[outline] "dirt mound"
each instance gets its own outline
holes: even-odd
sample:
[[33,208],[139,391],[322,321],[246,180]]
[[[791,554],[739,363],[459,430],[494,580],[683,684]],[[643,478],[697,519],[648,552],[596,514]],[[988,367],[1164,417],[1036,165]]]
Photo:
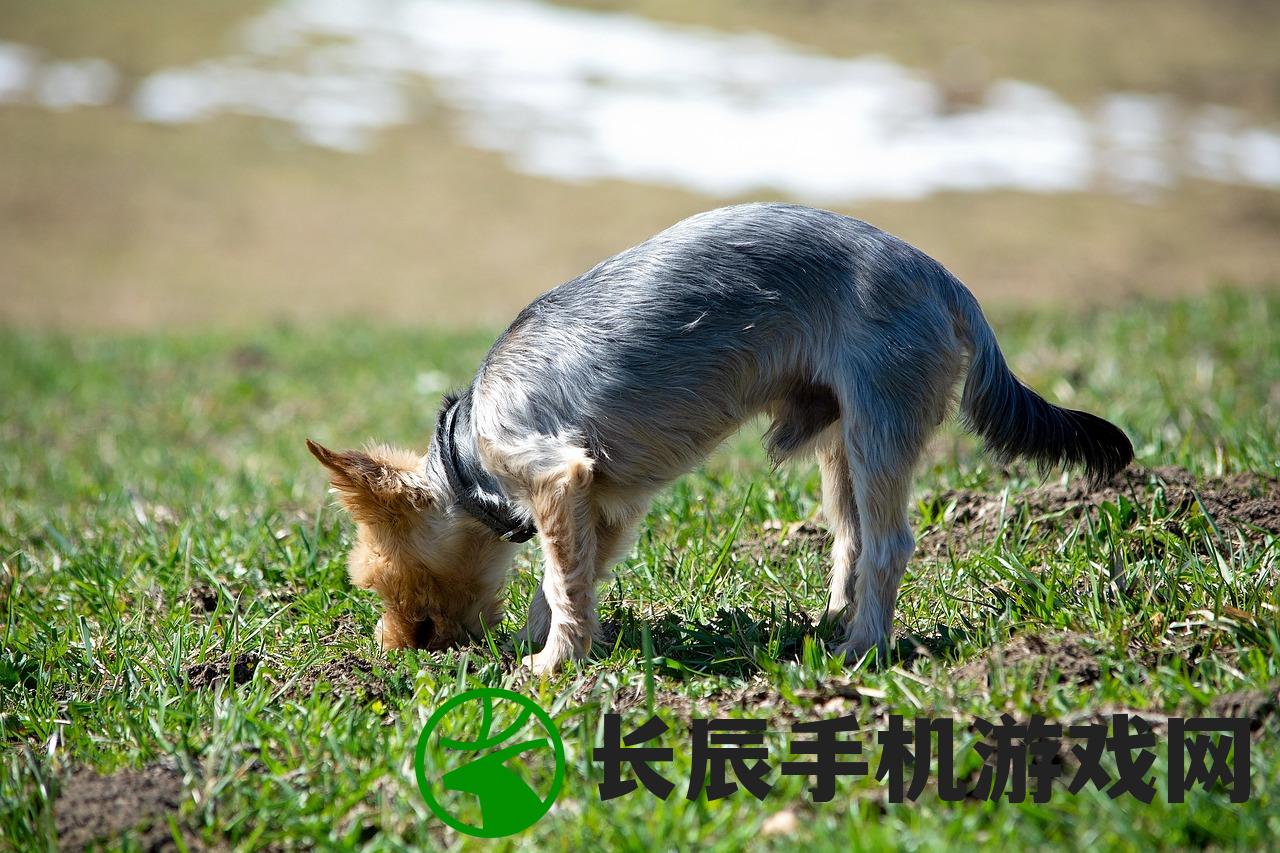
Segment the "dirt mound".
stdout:
[[1033,675],[1037,678],[1038,690],[1055,683],[1093,684],[1101,677],[1101,668],[1097,659],[1089,650],[1082,635],[1064,633],[1041,636],[1035,635],[1020,635],[988,651],[981,657],[955,668],[953,675],[960,680],[989,681],[993,670],[998,669]]
[[[782,691],[765,676],[755,675],[741,683],[720,686],[706,694],[691,694],[659,684],[654,693],[654,710],[670,724],[687,727],[694,718],[708,719],[729,715],[743,715],[768,720],[772,729],[782,730],[796,723],[853,713],[865,724],[884,719],[888,708],[874,703],[872,694],[864,694],[852,683],[834,677],[815,687]],[[599,704],[603,711],[623,714],[642,711],[647,705],[647,689],[641,680],[618,683],[612,673],[585,678],[575,687],[573,704]]]
[[296,698],[308,697],[323,685],[327,685],[331,693],[338,695],[360,697],[369,702],[385,699],[386,693],[384,681],[374,673],[373,666],[363,659],[349,655],[340,659],[313,666],[305,671],[287,695]]
[[210,688],[220,683],[229,682],[237,687],[250,681],[260,661],[257,655],[250,653],[237,656],[233,661],[231,657],[225,655],[217,659],[187,666],[186,674],[192,687],[199,689]]
[[766,522],[759,534],[740,534],[731,551],[736,559],[760,563],[772,563],[800,553],[815,550],[825,555],[829,549],[831,538],[829,532],[820,524],[810,520],[786,524],[776,521]]
[[185,597],[190,606],[193,613],[213,613],[218,607],[218,591],[207,585],[202,584],[193,587],[188,591]]
[[1280,712],[1280,681],[1265,689],[1234,692],[1219,695],[1210,701],[1207,709],[1198,715],[1219,718],[1248,718],[1251,722],[1251,730],[1255,733],[1261,729],[1267,719]]
[[[1008,494],[965,490],[950,490],[924,497],[923,502],[946,510],[946,518],[940,523],[920,531],[918,518],[912,520],[918,532],[918,555],[941,559],[951,552],[961,554],[984,547],[993,541],[1002,524],[1023,514],[1034,522],[1070,524],[1107,502],[1117,502],[1123,497],[1141,506],[1149,505],[1155,490],[1162,489],[1174,523],[1184,520],[1199,503],[1225,538],[1258,541],[1266,535],[1280,535],[1280,482],[1257,474],[1245,473],[1222,478],[1201,479],[1182,468],[1164,467],[1155,469],[1130,468],[1096,488],[1081,480]],[[808,520],[786,524],[769,521],[758,534],[741,535],[733,550],[736,558],[759,562],[776,562],[813,549],[826,554],[831,537],[822,525]]]
[[[173,839],[166,817],[178,811],[184,799],[182,774],[174,763],[158,762],[140,770],[126,770],[103,776],[86,768],[76,771],[63,783],[54,808],[59,845],[64,850],[82,850],[128,833],[140,848],[147,851],[167,851],[180,849]],[[195,839],[183,837],[188,847],[195,847]]]
[[925,500],[948,509],[946,520],[922,533],[919,546],[922,553],[937,557],[952,551],[960,553],[991,543],[1003,523],[1024,513],[1031,521],[1072,523],[1106,502],[1118,503],[1122,497],[1141,506],[1149,505],[1156,490],[1163,490],[1165,503],[1170,509],[1169,521],[1180,525],[1199,504],[1226,538],[1256,541],[1269,534],[1280,535],[1280,482],[1255,474],[1238,474],[1223,478],[1200,479],[1186,470],[1172,466],[1152,469],[1129,468],[1101,486],[1093,487],[1082,481],[1043,487],[1009,495],[952,489]]

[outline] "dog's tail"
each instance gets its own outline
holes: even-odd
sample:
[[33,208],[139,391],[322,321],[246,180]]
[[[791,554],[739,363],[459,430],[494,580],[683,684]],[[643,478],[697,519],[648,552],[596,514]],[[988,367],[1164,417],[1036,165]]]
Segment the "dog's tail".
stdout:
[[1133,447],[1124,432],[1111,423],[1090,413],[1054,406],[1021,382],[1009,369],[992,330],[975,298],[961,282],[952,278],[950,301],[960,335],[970,349],[970,361],[959,407],[967,429],[983,437],[987,450],[1004,463],[1016,458],[1028,458],[1043,468],[1082,467],[1092,483],[1101,483],[1125,468],[1133,458]]

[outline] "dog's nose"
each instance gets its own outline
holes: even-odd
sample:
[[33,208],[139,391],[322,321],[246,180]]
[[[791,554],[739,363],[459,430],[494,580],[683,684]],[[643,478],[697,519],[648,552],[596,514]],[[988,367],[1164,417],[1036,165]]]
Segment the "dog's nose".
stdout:
[[445,647],[436,641],[436,632],[434,624],[430,617],[425,617],[414,626],[413,642],[415,647],[419,649],[430,650],[436,650]]
[[412,622],[402,621],[393,615],[388,623],[388,618],[386,614],[377,621],[374,630],[374,640],[382,650],[391,650],[412,648],[435,651],[450,647],[453,644],[447,636],[441,636],[434,623],[429,617]]

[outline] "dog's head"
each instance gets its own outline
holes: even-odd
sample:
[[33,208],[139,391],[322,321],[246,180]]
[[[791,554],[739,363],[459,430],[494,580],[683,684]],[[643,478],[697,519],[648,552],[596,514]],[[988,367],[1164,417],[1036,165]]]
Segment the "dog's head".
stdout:
[[454,512],[447,488],[434,485],[421,456],[381,445],[368,446],[364,451],[332,451],[308,439],[307,448],[327,468],[340,502],[357,524],[357,538],[348,560],[350,577],[357,586],[376,591],[383,600],[384,612],[375,633],[383,649],[414,648],[440,650],[483,635],[486,626],[494,628],[502,617],[501,596],[511,549]]

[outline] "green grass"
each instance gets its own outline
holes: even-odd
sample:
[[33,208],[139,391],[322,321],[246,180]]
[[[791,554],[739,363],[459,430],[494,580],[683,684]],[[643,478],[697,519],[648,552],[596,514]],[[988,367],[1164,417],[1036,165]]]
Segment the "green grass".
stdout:
[[[174,823],[188,839],[252,850],[263,846],[395,849],[469,845],[430,816],[412,781],[412,748],[429,713],[463,686],[507,686],[534,697],[556,718],[568,750],[568,779],[555,810],[508,847],[667,849],[806,846],[824,848],[1017,846],[1262,848],[1280,832],[1280,726],[1267,718],[1252,749],[1253,799],[1234,806],[1222,790],[1193,792],[1184,806],[1057,789],[1050,804],[943,803],[929,790],[917,803],[887,804],[881,782],[843,781],[833,803],[813,804],[800,779],[782,778],[763,806],[744,792],[721,802],[686,802],[689,716],[767,716],[774,762],[785,759],[786,722],[857,710],[866,727],[882,728],[885,712],[955,717],[965,746],[971,719],[1008,713],[1077,721],[1105,709],[1197,714],[1223,692],[1265,688],[1280,680],[1276,540],[1221,537],[1211,520],[1154,499],[1107,504],[1083,522],[1015,511],[1034,476],[996,469],[953,429],[944,432],[919,475],[919,495],[952,487],[1007,492],[1011,510],[999,535],[943,560],[915,559],[902,592],[898,651],[888,667],[843,668],[805,618],[823,603],[823,554],[814,547],[783,549],[761,562],[750,548],[770,520],[803,520],[815,511],[819,480],[812,464],[770,472],[751,430],[656,500],[637,547],[601,600],[614,639],[590,663],[540,683],[512,670],[510,654],[482,645],[446,654],[378,652],[370,638],[377,612],[371,595],[349,588],[343,565],[351,527],[330,504],[321,471],[302,446],[305,435],[342,446],[373,437],[423,447],[439,396],[432,370],[461,384],[480,358],[491,335],[335,327],[323,332],[285,328],[183,337],[64,337],[10,330],[0,337],[0,621],[0,845],[29,851],[54,845],[54,795],[72,767],[111,771],[173,756],[186,775],[184,803]],[[1280,293],[1220,292],[1170,303],[1136,302],[1088,313],[996,316],[997,331],[1017,371],[1060,403],[1098,410],[1130,431],[1143,465],[1180,465],[1206,477],[1246,470],[1275,477],[1280,459]],[[674,728],[677,792],[664,804],[641,792],[602,805],[587,753],[606,709],[625,706],[624,732],[645,719],[650,701]],[[1084,686],[993,662],[989,679],[959,671],[1014,634],[1058,635],[1081,634],[1102,674]],[[501,648],[534,589],[535,548],[519,557]],[[354,659],[370,663],[371,674],[317,689],[298,689],[318,667]],[[199,665],[259,660],[245,683],[201,685]],[[763,837],[761,822],[783,808],[799,815],[794,833]],[[1116,561],[1142,578],[1124,594],[1109,580]],[[921,501],[922,522],[946,526],[945,505]],[[1153,771],[1164,785],[1164,750]]]

